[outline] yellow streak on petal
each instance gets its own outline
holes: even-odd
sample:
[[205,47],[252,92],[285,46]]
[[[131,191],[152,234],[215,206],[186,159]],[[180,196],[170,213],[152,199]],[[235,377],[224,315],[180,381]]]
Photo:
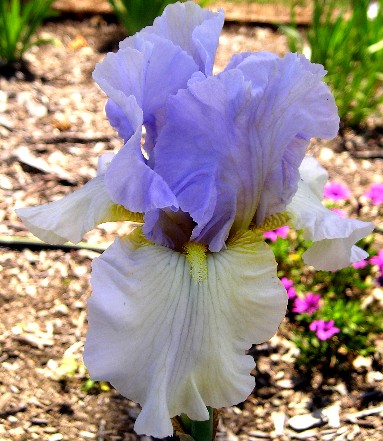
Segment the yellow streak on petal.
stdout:
[[258,226],[252,226],[252,230],[256,232],[264,232],[271,231],[276,229],[290,224],[293,217],[292,213],[286,212],[279,212],[266,217],[262,225]]
[[153,243],[146,239],[146,238],[142,231],[142,226],[135,228],[129,235],[124,238],[124,240],[129,240],[130,243],[134,244],[135,248],[136,249],[149,245],[153,245]]
[[245,252],[247,250],[253,250],[255,243],[262,242],[264,241],[262,234],[256,230],[241,230],[237,232],[237,233],[230,237],[227,243],[227,249],[236,250],[241,250],[241,252]]
[[190,266],[190,273],[193,280],[197,284],[207,280],[208,275],[207,258],[207,246],[203,244],[196,242],[189,242],[184,246],[184,250],[186,255],[186,259]]
[[111,222],[128,221],[142,223],[144,222],[143,217],[143,213],[132,212],[126,209],[124,206],[116,204],[111,204],[107,211],[106,215],[98,223]]

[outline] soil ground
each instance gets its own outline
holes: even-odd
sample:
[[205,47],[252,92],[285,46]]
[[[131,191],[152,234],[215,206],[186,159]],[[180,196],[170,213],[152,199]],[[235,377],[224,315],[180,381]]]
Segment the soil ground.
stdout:
[[[98,441],[132,441],[140,438],[149,441],[151,437],[139,437],[131,430],[139,408],[106,385],[90,388],[81,357],[86,330],[86,301],[90,294],[89,280],[91,260],[99,254],[92,250],[61,249],[5,243],[13,236],[31,237],[14,212],[15,207],[35,205],[60,198],[78,188],[95,175],[98,155],[118,149],[122,144],[104,116],[105,96],[91,78],[91,72],[107,51],[114,50],[125,32],[119,25],[98,15],[79,20],[65,19],[44,24],[41,35],[55,40],[55,44],[32,49],[26,56],[27,64],[15,73],[1,69],[0,84],[0,231],[3,242],[0,255],[0,363],[0,441],[82,441],[94,439]],[[258,386],[246,402],[230,409],[223,409],[216,439],[235,441],[276,439],[282,441],[295,439],[379,441],[383,440],[383,377],[380,364],[368,363],[355,369],[348,378],[335,378],[323,384],[319,377],[309,383],[293,369],[294,350],[287,340],[279,334],[256,351],[257,368],[254,372]],[[349,132],[331,142],[313,144],[311,150],[329,169],[331,178],[347,183],[358,196],[373,182],[382,182],[381,131],[375,120],[374,128],[357,134]],[[229,24],[223,29],[215,70],[221,70],[234,52],[268,50],[283,54],[287,49],[285,39],[270,28],[247,25]],[[324,417],[307,430],[292,430],[287,419],[324,407],[339,413],[339,422]],[[89,244],[107,243],[113,240],[115,230],[108,223],[85,237]],[[364,213],[371,219],[376,213]]]

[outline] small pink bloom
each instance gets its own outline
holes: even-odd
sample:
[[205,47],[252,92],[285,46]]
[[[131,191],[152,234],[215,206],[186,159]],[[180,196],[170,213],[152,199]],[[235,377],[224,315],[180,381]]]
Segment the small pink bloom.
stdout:
[[335,334],[340,332],[340,329],[334,326],[334,320],[327,321],[321,320],[314,320],[309,326],[310,331],[316,332],[316,335],[318,339],[323,341],[328,339],[335,335]]
[[383,250],[379,250],[378,255],[374,256],[370,258],[370,264],[375,265],[377,265],[382,272],[383,268]]
[[371,185],[369,191],[365,192],[365,196],[371,199],[374,205],[378,205],[383,203],[383,184],[381,183],[376,183]]
[[285,277],[283,277],[280,279],[282,283],[286,290],[291,289],[289,288],[293,287],[293,281]]
[[297,293],[294,287],[291,288],[287,290],[288,299],[293,299],[297,297]]
[[293,312],[300,313],[306,313],[310,315],[312,314],[320,308],[319,304],[321,296],[319,294],[315,294],[311,292],[308,292],[304,298],[301,298],[297,297],[294,302]]
[[340,201],[349,199],[351,195],[349,190],[347,186],[344,185],[336,182],[329,182],[325,185],[324,190],[324,197],[333,201],[334,202],[338,202]]
[[283,226],[281,227],[271,231],[266,232],[262,235],[266,238],[274,242],[280,237],[284,239],[287,238],[289,230],[290,229],[289,226]]
[[366,267],[368,263],[366,260],[360,260],[360,261],[353,263],[352,266],[356,269],[361,269]]
[[297,295],[297,293],[293,285],[293,281],[285,277],[283,277],[282,276],[281,281],[285,288],[287,292],[288,298],[291,299],[295,298]]
[[342,218],[346,218],[347,216],[347,214],[343,210],[336,208],[332,208],[331,211],[335,213],[340,217]]

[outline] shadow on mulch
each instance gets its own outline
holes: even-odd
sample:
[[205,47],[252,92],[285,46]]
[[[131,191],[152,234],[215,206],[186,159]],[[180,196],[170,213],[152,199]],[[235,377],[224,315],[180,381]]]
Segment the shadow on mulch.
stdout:
[[35,74],[32,71],[28,62],[23,60],[15,62],[5,64],[0,62],[0,76],[8,80],[14,78],[23,81],[29,82],[33,82],[37,79]]
[[104,54],[102,53],[114,52],[118,50],[119,44],[119,43],[127,37],[126,31],[122,27],[118,27],[115,32],[114,35],[108,36],[110,37],[105,38],[98,43],[97,48],[98,52]]
[[101,54],[118,51],[119,42],[128,37],[126,30],[119,22],[116,16],[112,13],[98,14],[95,15],[91,13],[72,13],[66,12],[57,17],[50,18],[49,22],[54,23],[76,22],[84,24],[84,22],[89,22],[89,26],[98,29],[97,40],[95,43],[95,49]]

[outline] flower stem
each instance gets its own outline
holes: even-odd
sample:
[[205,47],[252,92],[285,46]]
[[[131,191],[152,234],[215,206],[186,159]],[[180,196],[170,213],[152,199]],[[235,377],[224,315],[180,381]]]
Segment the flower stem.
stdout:
[[180,419],[185,433],[190,435],[195,441],[213,441],[213,432],[214,434],[213,425],[213,410],[211,407],[207,407],[209,414],[209,419],[204,421],[197,421],[189,419],[185,414],[180,415]]

